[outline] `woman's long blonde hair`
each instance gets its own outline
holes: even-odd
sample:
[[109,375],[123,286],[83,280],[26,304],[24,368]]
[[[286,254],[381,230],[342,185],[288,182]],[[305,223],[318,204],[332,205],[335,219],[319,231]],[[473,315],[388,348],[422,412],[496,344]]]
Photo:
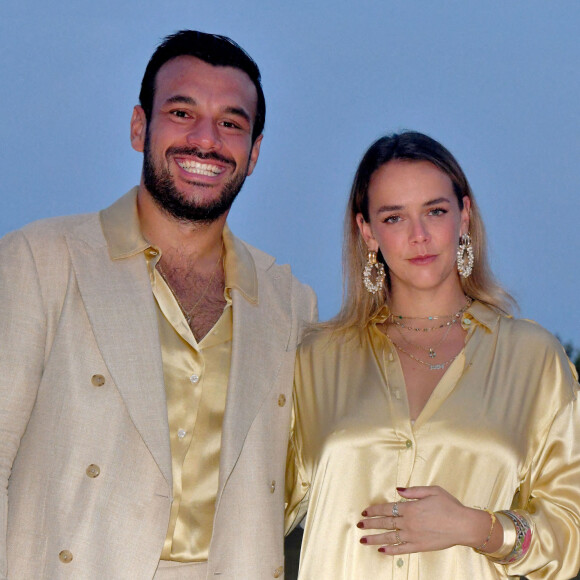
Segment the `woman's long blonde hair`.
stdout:
[[488,263],[485,231],[480,212],[465,174],[452,154],[438,142],[422,133],[409,131],[382,137],[372,144],[363,157],[356,172],[349,199],[345,219],[343,253],[343,304],[338,315],[322,326],[338,331],[357,327],[362,331],[383,307],[389,304],[390,280],[388,267],[379,251],[378,258],[385,267],[386,277],[384,290],[371,295],[363,286],[362,277],[368,254],[368,249],[360,233],[356,220],[357,214],[361,213],[365,221],[369,222],[368,203],[368,191],[371,178],[375,171],[392,160],[415,161],[429,161],[451,178],[460,209],[463,209],[463,197],[467,195],[471,199],[470,218],[470,233],[474,254],[474,264],[471,277],[460,279],[464,294],[489,305],[503,313],[510,313],[516,302],[495,280]]

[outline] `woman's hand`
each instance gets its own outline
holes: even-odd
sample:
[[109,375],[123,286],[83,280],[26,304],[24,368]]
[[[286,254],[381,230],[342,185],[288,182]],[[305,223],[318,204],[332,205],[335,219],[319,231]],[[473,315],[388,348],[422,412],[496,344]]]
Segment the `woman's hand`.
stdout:
[[438,486],[426,486],[422,487],[397,488],[397,492],[405,500],[371,506],[363,511],[364,519],[356,525],[363,530],[388,530],[378,534],[363,536],[360,541],[364,544],[382,546],[378,551],[391,555],[441,550],[456,545],[463,545],[477,548],[484,543],[490,531],[490,515],[485,511],[466,507],[450,494]]

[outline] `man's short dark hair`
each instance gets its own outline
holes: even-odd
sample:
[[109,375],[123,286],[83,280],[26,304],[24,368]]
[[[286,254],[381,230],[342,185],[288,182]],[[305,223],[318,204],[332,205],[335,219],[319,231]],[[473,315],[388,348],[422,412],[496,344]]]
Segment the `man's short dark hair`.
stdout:
[[181,56],[192,56],[214,66],[229,66],[241,70],[247,74],[255,86],[257,93],[257,109],[252,134],[252,142],[262,133],[264,128],[266,109],[259,68],[253,59],[236,43],[228,37],[191,30],[182,30],[171,35],[167,36],[154,52],[147,66],[142,81],[139,99],[148,123],[150,121],[155,93],[156,76],[160,68],[171,59]]

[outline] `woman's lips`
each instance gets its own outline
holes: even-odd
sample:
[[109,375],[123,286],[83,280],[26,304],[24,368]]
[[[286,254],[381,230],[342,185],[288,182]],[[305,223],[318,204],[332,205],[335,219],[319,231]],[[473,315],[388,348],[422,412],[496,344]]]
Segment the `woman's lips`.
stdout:
[[416,256],[413,258],[409,259],[410,262],[415,265],[426,265],[431,263],[438,257],[435,255],[424,255],[420,256]]

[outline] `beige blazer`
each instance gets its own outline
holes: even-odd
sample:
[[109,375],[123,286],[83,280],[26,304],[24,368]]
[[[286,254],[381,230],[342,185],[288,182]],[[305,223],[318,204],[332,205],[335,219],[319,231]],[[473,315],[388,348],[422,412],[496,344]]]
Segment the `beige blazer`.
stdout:
[[[154,300],[143,254],[114,262],[110,258],[97,213],[42,221],[10,234],[0,241],[0,486],[0,577],[12,580],[43,579],[146,580],[154,577],[165,537],[172,498],[172,478],[167,412]],[[282,576],[284,474],[295,350],[304,322],[316,318],[314,293],[292,276],[288,266],[275,265],[273,258],[237,240],[240,251],[249,252],[256,267],[259,300],[253,305],[233,290],[234,329],[231,367],[223,429],[219,487],[207,578],[256,580]]]

